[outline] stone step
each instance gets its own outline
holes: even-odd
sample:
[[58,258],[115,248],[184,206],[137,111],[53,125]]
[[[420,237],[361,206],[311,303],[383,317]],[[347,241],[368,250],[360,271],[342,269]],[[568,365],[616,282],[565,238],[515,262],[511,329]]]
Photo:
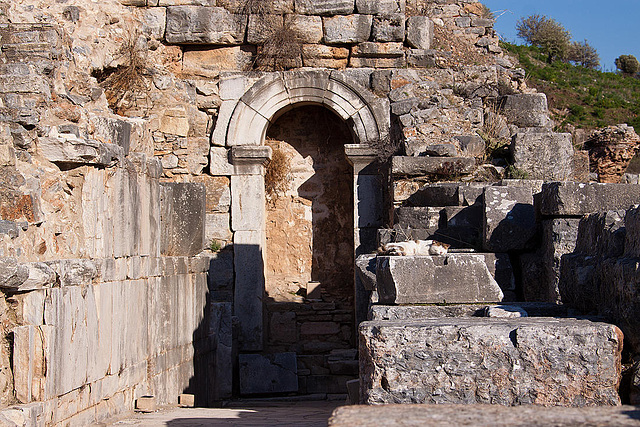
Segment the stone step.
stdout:
[[392,158],[392,165],[391,167],[393,176],[412,176],[435,175],[442,177],[455,177],[471,173],[476,169],[476,159],[464,157],[420,157],[396,156]]
[[640,426],[640,412],[636,406],[573,408],[549,407],[523,406],[508,407],[493,405],[461,405],[445,404],[437,405],[414,405],[354,406],[339,407],[333,413],[329,421],[329,427],[368,427],[373,425],[392,426],[417,426],[446,427],[459,425],[492,426],[598,426],[612,425],[623,427]]
[[368,321],[360,324],[360,356],[361,404],[405,403],[476,404],[572,406],[620,405],[619,388],[623,334],[616,326],[585,319],[527,318],[505,319],[467,318],[424,319],[415,321]]
[[519,317],[565,317],[576,315],[575,311],[566,306],[552,303],[532,302],[510,302],[505,304],[495,305],[462,304],[452,305],[405,305],[401,306],[379,305],[372,305],[369,312],[369,320],[416,320],[428,318],[444,318],[487,317],[487,311],[492,308],[501,308],[510,312],[510,307],[515,307],[525,311],[527,315]]
[[545,216],[573,216],[580,217],[586,214],[607,210],[627,209],[637,204],[640,200],[640,185],[632,184],[577,183],[573,182],[551,182],[543,185],[539,205],[541,214]]
[[486,264],[484,255],[469,253],[453,253],[442,256],[378,256],[376,262],[376,285],[380,303],[385,304],[471,303],[494,302],[501,302],[504,297],[502,290],[491,274]]

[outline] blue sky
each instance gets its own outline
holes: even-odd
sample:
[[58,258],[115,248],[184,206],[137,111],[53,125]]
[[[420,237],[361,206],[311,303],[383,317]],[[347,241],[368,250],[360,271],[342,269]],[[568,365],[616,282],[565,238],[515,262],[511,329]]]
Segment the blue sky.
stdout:
[[640,39],[638,35],[640,26],[640,0],[611,0],[607,1],[597,0],[480,0],[499,16],[494,27],[505,41],[523,44],[522,40],[517,38],[515,27],[517,22],[521,17],[525,17],[535,14],[545,15],[561,23],[571,34],[572,40],[579,41],[586,39],[588,43],[596,48],[601,60],[601,65],[606,72],[615,70],[614,59],[623,54],[631,54],[640,60]]

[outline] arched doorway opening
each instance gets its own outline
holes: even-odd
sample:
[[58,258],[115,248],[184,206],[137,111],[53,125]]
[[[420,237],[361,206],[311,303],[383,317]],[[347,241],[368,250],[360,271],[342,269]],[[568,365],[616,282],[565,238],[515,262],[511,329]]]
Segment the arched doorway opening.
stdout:
[[[285,185],[272,194],[267,194],[266,209],[266,223],[265,316],[268,324],[266,336],[267,351],[290,351],[302,355],[326,354],[333,350],[354,347],[354,323],[353,282],[354,278],[353,201],[353,169],[345,155],[344,146],[352,142],[351,132],[343,121],[323,106],[309,105],[292,109],[280,116],[267,130],[265,144],[272,148],[272,162],[288,173],[278,175],[285,178]],[[328,368],[324,362],[316,368]],[[268,167],[266,179],[270,176]]]

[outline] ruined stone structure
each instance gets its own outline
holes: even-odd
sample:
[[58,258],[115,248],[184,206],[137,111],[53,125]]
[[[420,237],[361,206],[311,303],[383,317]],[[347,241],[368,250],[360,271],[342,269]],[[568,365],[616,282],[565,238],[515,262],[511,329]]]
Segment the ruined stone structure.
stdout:
[[[604,208],[626,210],[640,200],[637,185],[580,184],[589,180],[589,153],[573,150],[571,135],[554,133],[545,96],[527,88],[523,74],[502,52],[485,9],[475,0],[107,0],[102,3],[27,0],[0,4],[0,421],[9,425],[87,425],[133,409],[139,398],[151,394],[159,405],[176,403],[180,393],[194,394],[197,405],[214,405],[234,397],[299,394],[344,399],[359,376],[363,401],[581,404],[617,404],[622,339],[618,327],[601,322],[586,328],[586,321],[504,320],[488,326],[468,305],[436,310],[392,304],[443,303],[495,303],[520,300],[553,302],[563,299],[564,254],[586,255],[578,229],[581,216]],[[410,323],[403,333],[410,363],[429,373],[416,342],[441,332],[464,337],[468,349],[494,342],[493,365],[465,374],[475,379],[474,391],[462,394],[416,376],[410,366],[394,378],[386,369],[396,369],[392,345],[399,335],[392,320]],[[380,244],[409,238],[433,238],[452,244],[453,253],[443,257],[392,259],[373,255]],[[562,379],[535,377],[535,359],[562,355],[572,367]],[[567,314],[566,307],[524,305],[518,309],[489,306],[486,313],[526,312],[541,317]],[[510,359],[525,366],[499,397],[487,384],[506,370]],[[574,338],[565,347],[552,337],[565,334]],[[593,370],[603,379],[594,392]],[[458,351],[440,342],[439,352]],[[569,387],[573,392],[559,398],[561,388]],[[584,356],[599,347],[598,358]]]

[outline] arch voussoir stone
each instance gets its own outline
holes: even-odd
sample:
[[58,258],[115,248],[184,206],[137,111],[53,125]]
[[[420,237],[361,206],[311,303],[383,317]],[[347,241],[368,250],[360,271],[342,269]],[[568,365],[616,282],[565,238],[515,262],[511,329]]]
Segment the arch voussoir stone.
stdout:
[[240,99],[230,119],[227,134],[227,145],[262,145],[267,126],[281,114],[297,105],[314,104],[324,105],[352,126],[352,130],[357,142],[363,144],[387,136],[389,129],[389,100],[377,97],[354,81],[335,71],[319,70],[302,70],[270,74],[257,81]]

